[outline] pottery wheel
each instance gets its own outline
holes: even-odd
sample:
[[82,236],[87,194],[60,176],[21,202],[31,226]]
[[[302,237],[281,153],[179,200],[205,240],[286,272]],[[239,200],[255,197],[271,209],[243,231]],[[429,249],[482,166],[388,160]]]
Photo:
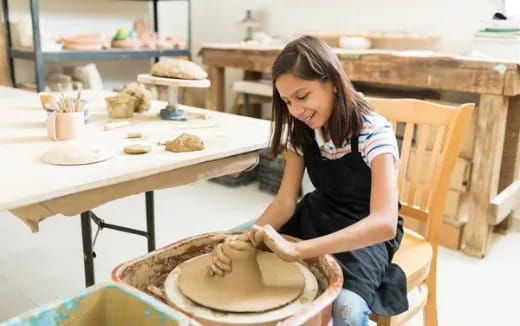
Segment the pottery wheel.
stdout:
[[[298,262],[286,263],[296,267],[304,278],[304,287],[299,296],[287,304],[271,310],[260,312],[246,312],[238,313],[232,312],[224,313],[218,310],[212,309],[197,303],[183,295],[178,286],[180,274],[183,272],[182,266],[186,263],[205,257],[211,258],[210,254],[200,256],[196,257],[183,263],[170,272],[164,283],[164,288],[167,300],[170,305],[201,320],[210,322],[219,322],[228,325],[241,325],[255,323],[264,323],[279,321],[293,315],[310,304],[317,296],[319,289],[317,280],[313,273],[305,266]],[[259,261],[269,261],[263,256],[279,258],[272,253],[262,252],[258,252]],[[227,291],[223,291],[220,297],[220,301],[225,301],[224,295]],[[205,273],[200,275],[200,281],[207,277]],[[243,287],[243,284],[238,285]]]
[[249,272],[238,270],[241,266],[234,266],[233,273],[228,273],[223,276],[207,276],[207,268],[211,263],[211,254],[202,255],[180,265],[181,269],[178,285],[181,292],[186,296],[197,303],[210,308],[228,312],[258,312],[270,310],[285,305],[294,300],[301,294],[304,286],[304,278],[297,266],[283,261],[276,255],[269,253],[256,256],[260,272],[259,276],[260,282],[255,282]]

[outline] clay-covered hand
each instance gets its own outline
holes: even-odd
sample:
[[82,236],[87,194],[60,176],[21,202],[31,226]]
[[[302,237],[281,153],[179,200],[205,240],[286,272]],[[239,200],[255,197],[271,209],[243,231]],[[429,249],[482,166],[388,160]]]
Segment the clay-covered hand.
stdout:
[[244,250],[248,245],[243,236],[230,236],[225,239],[224,243],[218,244],[214,249],[212,253],[212,264],[209,266],[207,271],[209,276],[213,276],[217,275],[221,277],[232,270],[232,262],[230,258],[226,256],[224,250],[224,246],[227,246],[232,249],[239,250]]
[[299,260],[301,256],[297,248],[296,244],[287,240],[280,235],[273,227],[269,225],[261,226],[254,225],[248,232],[249,238],[254,246],[258,247],[264,244],[274,253],[282,259],[289,262]]

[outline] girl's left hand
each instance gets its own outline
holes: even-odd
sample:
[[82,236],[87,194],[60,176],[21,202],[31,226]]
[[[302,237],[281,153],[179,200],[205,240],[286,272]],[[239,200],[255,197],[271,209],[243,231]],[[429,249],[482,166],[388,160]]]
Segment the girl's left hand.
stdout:
[[299,260],[301,256],[295,243],[289,241],[282,237],[273,227],[269,225],[261,226],[254,225],[248,232],[250,241],[257,247],[263,243],[264,244],[283,260],[289,262]]

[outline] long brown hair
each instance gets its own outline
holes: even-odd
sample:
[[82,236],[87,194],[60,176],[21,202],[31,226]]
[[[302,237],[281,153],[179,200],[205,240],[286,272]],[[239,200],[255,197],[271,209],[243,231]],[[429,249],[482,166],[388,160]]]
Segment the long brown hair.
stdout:
[[314,133],[312,129],[297,119],[290,115],[286,104],[281,98],[275,84],[278,77],[289,72],[299,79],[310,80],[318,80],[322,82],[330,81],[335,90],[334,106],[326,127],[335,146],[340,148],[346,140],[358,136],[362,125],[362,116],[373,110],[371,106],[365,98],[355,90],[344,70],[337,56],[326,43],[312,36],[302,36],[287,44],[275,60],[272,67],[273,81],[273,99],[271,132],[270,153],[274,156],[287,149],[287,145],[289,141],[295,149],[300,150],[314,141]]

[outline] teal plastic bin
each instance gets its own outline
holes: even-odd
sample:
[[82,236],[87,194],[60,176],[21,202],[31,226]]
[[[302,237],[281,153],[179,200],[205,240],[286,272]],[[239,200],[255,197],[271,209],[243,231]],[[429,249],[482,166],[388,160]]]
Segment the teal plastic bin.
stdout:
[[45,326],[66,326],[70,325],[79,326],[95,325],[100,326],[129,326],[133,325],[152,326],[199,326],[200,324],[179,312],[146,294],[124,284],[108,283],[93,286],[84,290],[74,297],[68,297],[37,308],[1,323],[0,326],[24,326],[28,325]]

